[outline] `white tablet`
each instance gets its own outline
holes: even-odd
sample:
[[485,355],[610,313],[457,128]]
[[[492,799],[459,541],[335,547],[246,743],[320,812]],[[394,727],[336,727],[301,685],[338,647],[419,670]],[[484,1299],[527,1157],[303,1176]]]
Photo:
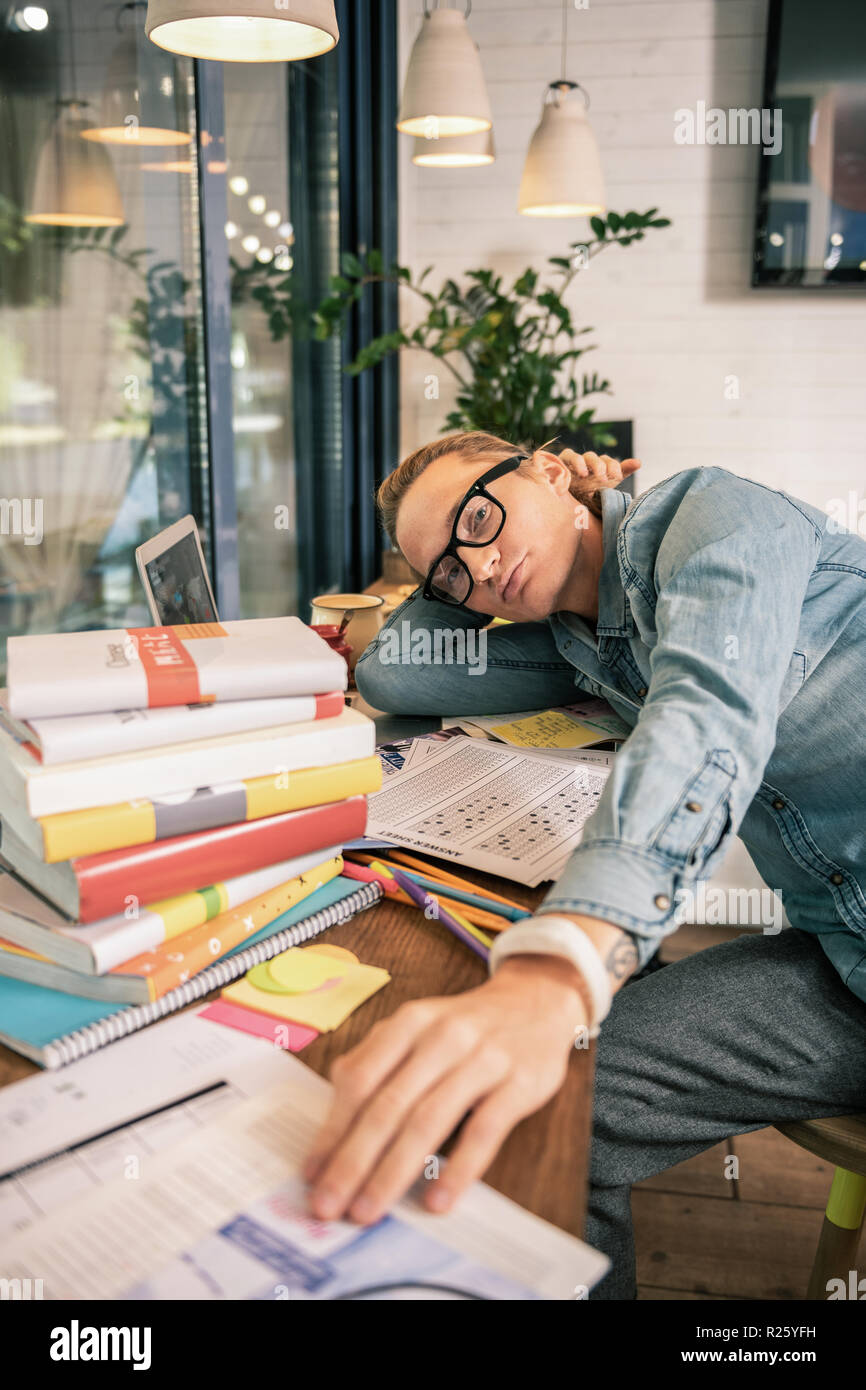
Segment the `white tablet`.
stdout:
[[154,623],[161,626],[218,621],[218,614],[205,563],[196,523],[192,515],[187,515],[136,549],[136,561]]

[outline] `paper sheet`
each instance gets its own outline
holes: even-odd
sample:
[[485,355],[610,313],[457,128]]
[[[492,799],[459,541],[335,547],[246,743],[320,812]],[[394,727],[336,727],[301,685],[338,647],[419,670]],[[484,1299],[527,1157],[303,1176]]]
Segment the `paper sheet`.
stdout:
[[297,1170],[327,1111],[330,1086],[295,1058],[282,1054],[283,1079],[279,1085],[227,1109],[171,1147],[150,1157],[138,1181],[115,1180],[57,1208],[5,1242],[3,1276],[42,1279],[46,1299],[255,1299],[304,1301],[336,1298],[458,1298],[567,1300],[582,1297],[610,1266],[606,1257],[478,1182],[448,1216],[432,1216],[409,1197],[374,1228],[314,1220],[306,1210]]
[[157,1150],[194,1129],[219,1106],[248,1097],[285,1077],[283,1052],[202,1018],[199,1011],[179,1013],[60,1070],[43,1072],[0,1089],[0,1246],[5,1248],[7,1237],[84,1192],[129,1171],[130,1159],[140,1164],[142,1171]]
[[595,809],[610,771],[608,766],[531,755],[494,742],[462,736],[452,738],[389,780],[382,790],[368,798],[368,835],[385,838],[397,845],[434,854],[449,861],[496,874],[532,887],[558,876],[581,837],[583,826]]
[[456,716],[451,720],[443,720],[443,729],[453,722],[471,731],[476,730],[489,737],[518,747],[572,749],[614,739],[623,740],[630,734],[630,726],[616,714],[607,701],[599,698],[591,698],[582,702],[544,710],[534,710],[487,716]]

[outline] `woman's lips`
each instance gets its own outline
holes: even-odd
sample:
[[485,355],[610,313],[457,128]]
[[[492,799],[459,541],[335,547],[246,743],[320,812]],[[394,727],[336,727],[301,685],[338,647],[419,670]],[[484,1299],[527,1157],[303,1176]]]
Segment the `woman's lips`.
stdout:
[[521,560],[514,568],[502,593],[502,598],[503,602],[508,602],[514,598],[523,581],[524,573],[525,555]]

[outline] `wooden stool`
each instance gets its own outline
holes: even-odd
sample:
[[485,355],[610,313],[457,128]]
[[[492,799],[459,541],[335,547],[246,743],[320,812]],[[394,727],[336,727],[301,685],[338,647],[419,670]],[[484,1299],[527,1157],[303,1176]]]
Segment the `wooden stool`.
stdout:
[[828,1280],[841,1279],[845,1292],[841,1296],[850,1299],[866,1299],[866,1269],[858,1270],[857,1261],[866,1210],[866,1115],[852,1115],[775,1125],[776,1129],[795,1143],[834,1165],[835,1170],[806,1296],[809,1300],[826,1301],[828,1297]]

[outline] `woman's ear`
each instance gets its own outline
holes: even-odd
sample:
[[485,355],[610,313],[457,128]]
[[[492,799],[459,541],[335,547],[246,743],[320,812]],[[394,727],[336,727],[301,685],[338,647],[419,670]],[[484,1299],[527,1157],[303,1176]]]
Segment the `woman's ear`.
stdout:
[[567,464],[557,455],[543,449],[539,449],[533,454],[531,462],[533,471],[540,480],[548,483],[557,495],[562,496],[568,493],[572,482],[572,473]]

